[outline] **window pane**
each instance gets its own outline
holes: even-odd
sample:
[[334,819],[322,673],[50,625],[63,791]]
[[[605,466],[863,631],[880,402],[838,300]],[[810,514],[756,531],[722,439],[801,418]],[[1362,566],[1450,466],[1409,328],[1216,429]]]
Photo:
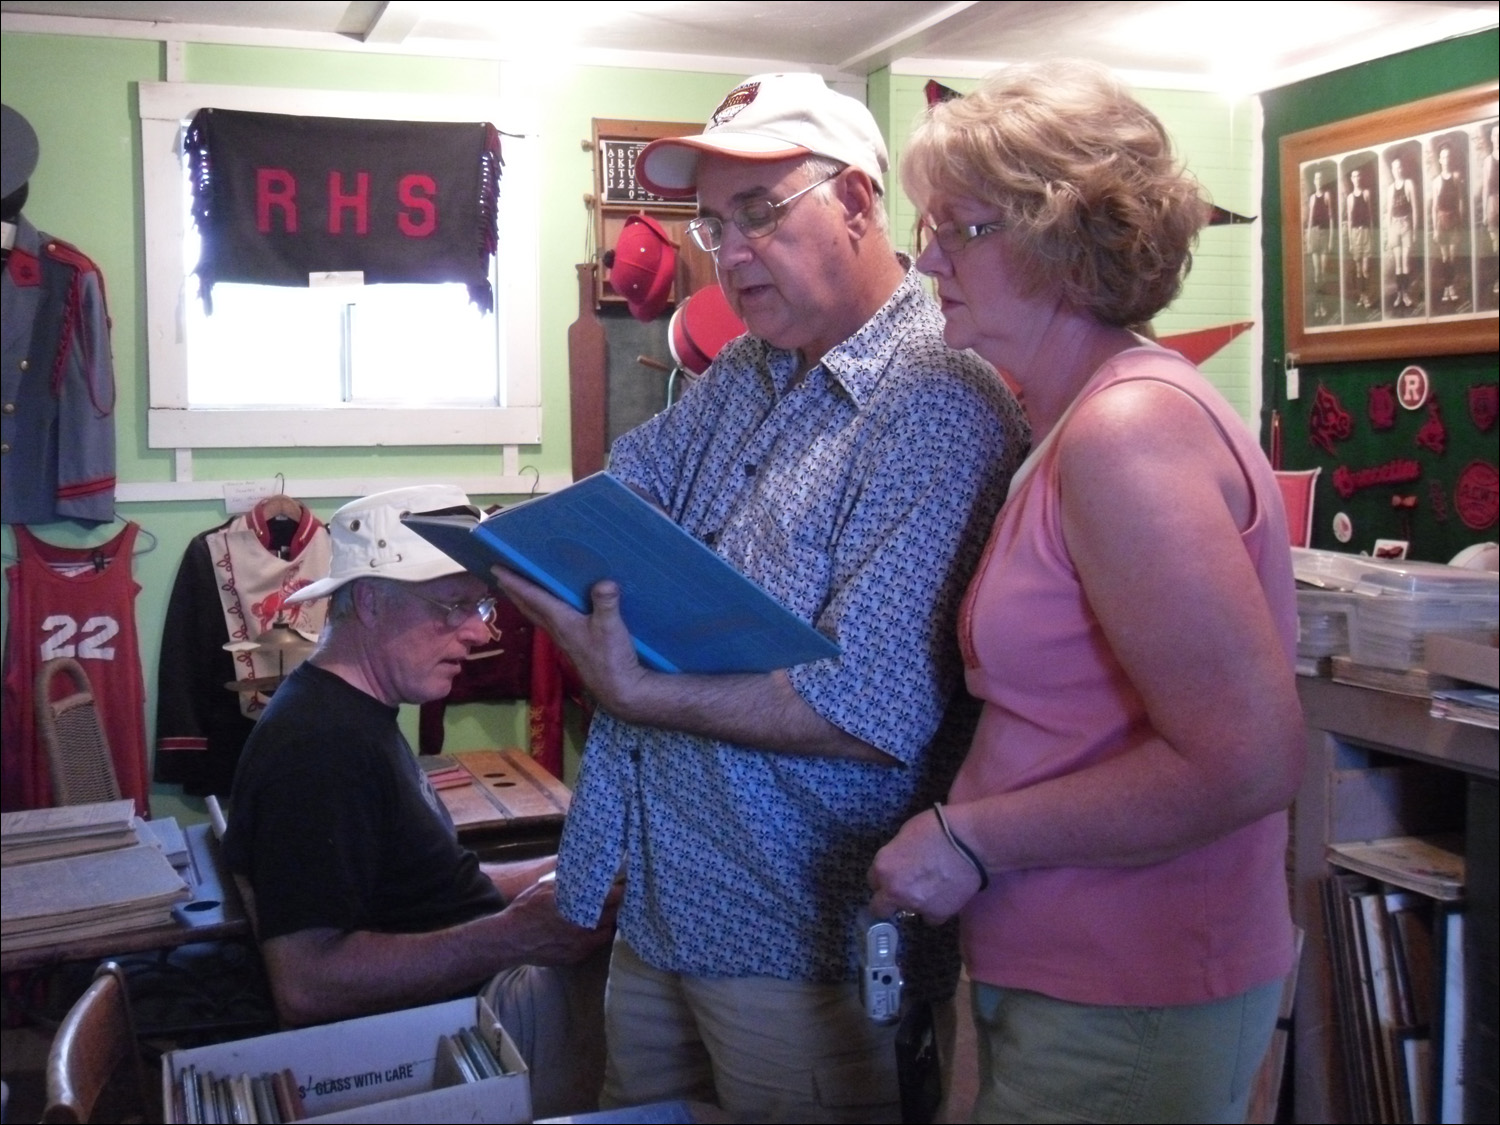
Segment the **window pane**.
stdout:
[[200,300],[190,299],[187,308],[188,401],[194,406],[293,405],[336,405],[341,399],[341,323],[348,290],[294,288],[221,283],[213,288],[214,315],[205,315]]
[[427,285],[374,285],[351,291],[359,300],[352,313],[352,400],[364,404],[399,403],[498,405],[498,315],[481,313],[470,301],[466,285],[456,283]]

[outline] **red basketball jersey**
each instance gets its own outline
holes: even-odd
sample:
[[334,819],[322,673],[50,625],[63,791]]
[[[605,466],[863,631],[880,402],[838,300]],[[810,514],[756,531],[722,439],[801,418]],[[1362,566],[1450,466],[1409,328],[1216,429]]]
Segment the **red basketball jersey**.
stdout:
[[50,806],[53,802],[50,773],[35,719],[35,680],[38,669],[49,659],[72,656],[86,669],[105,729],[122,795],[133,798],[140,815],[149,815],[143,686],[134,604],[140,588],[131,575],[131,557],[139,526],[129,522],[114,539],[95,547],[73,548],[56,546],[39,539],[24,526],[14,525],[18,560],[6,570],[9,583],[9,616],[5,652],[1,804],[6,811]]

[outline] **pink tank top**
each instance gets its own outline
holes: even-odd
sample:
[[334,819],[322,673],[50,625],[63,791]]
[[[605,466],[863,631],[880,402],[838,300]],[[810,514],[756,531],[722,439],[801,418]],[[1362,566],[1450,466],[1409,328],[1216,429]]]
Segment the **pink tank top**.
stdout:
[[[1140,868],[1042,868],[999,875],[962,913],[963,956],[973,979],[999,986],[1021,988],[1078,1003],[1141,1006],[1181,1005],[1231,996],[1286,974],[1292,962],[1292,933],[1285,876],[1286,814],[1277,813],[1173,860]],[[1102,638],[1063,543],[1055,441],[1038,451],[1028,476],[1013,487],[962,607],[960,630],[968,688],[986,703],[972,749],[951,790],[954,803],[1024,787],[1126,752],[1150,732],[1142,701]],[[1242,537],[1292,662],[1296,637],[1295,597],[1284,511],[1270,467],[1237,415],[1193,367],[1174,353],[1144,346],[1119,354],[1095,374],[1079,401],[1119,382],[1146,378],[1180,388],[1203,407],[1237,457],[1254,496],[1255,514]]]

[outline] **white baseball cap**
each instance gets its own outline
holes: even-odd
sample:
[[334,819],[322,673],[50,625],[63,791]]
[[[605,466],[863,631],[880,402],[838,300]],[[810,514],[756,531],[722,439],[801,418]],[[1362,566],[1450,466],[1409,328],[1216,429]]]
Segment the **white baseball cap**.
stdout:
[[284,601],[290,605],[326,597],[348,582],[361,578],[375,577],[407,582],[422,582],[464,572],[462,565],[401,523],[401,517],[416,514],[472,514],[477,521],[481,514],[462,490],[450,485],[422,485],[391,490],[354,500],[337,510],[329,524],[332,546],[330,575],[296,591]]
[[743,81],[723,99],[700,136],[658,138],[644,149],[636,165],[636,177],[649,190],[667,199],[687,198],[695,194],[699,154],[706,152],[752,161],[774,161],[812,155],[826,156],[864,171],[881,192],[889,163],[886,145],[870,111],[857,100],[829,89],[821,76],[813,73],[762,74]]

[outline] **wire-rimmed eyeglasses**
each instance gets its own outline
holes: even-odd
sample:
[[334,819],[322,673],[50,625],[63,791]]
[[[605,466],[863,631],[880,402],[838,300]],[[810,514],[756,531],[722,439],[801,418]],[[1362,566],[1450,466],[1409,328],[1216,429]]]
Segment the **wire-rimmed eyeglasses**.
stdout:
[[919,257],[934,240],[945,255],[951,256],[961,251],[974,239],[1003,230],[1003,222],[995,221],[977,224],[963,224],[948,222],[934,225],[928,218],[921,218],[917,225],[915,240],[916,253]]
[[[837,177],[843,169],[801,189],[779,202],[766,199],[753,199],[732,212],[728,219],[748,238],[764,238],[774,233],[782,220],[782,212],[802,196]],[[715,252],[722,246],[724,221],[715,216],[700,216],[688,222],[686,228],[695,243],[705,252]]]
[[495,619],[497,609],[497,597],[487,596],[474,601],[462,601],[455,603],[445,603],[408,588],[407,592],[418,599],[443,610],[445,614],[444,621],[447,627],[454,629],[460,628],[472,617],[476,617],[487,626]]

